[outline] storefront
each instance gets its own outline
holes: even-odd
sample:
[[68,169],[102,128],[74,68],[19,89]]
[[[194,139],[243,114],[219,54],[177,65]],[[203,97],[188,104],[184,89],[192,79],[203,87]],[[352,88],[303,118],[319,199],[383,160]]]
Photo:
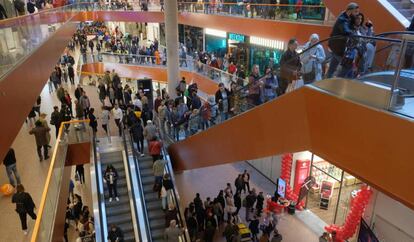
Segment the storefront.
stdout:
[[224,31],[206,28],[205,30],[204,28],[205,40],[205,51],[215,54],[218,57],[224,57],[224,56],[227,52],[227,33]]
[[180,24],[179,26],[178,24],[179,36],[179,42],[185,44],[186,47],[189,52],[202,51],[203,49],[203,28],[201,28],[185,25]]
[[244,35],[233,33],[228,33],[227,40],[228,48],[228,52],[232,57],[231,61],[238,64],[238,65],[249,66],[249,53],[250,55],[249,46],[249,37]]
[[352,199],[363,184],[360,180],[345,172],[331,163],[307,151],[294,154],[293,162],[296,162],[294,175],[295,186],[304,183],[300,175],[300,166],[303,166],[302,162],[308,163],[307,167],[309,167],[305,176],[310,176],[315,179],[315,183],[311,188],[305,199],[305,208],[311,211],[326,223],[329,224],[341,224],[344,222],[350,208],[350,203]]
[[280,64],[280,60],[285,48],[285,43],[282,41],[267,39],[253,36],[249,38],[250,47],[250,51],[249,56],[250,56],[249,67],[249,71],[254,64],[258,64],[260,69],[263,74],[266,67],[277,68]]

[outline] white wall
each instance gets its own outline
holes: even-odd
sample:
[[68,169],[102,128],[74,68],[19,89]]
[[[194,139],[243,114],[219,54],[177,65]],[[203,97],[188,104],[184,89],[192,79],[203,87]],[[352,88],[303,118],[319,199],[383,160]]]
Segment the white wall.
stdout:
[[384,241],[399,242],[414,241],[414,211],[400,203],[380,192],[378,192],[376,198],[374,202],[374,210],[372,214],[372,221],[371,226],[379,238],[380,239],[384,239]]
[[270,157],[262,158],[254,160],[248,161],[248,163],[249,163],[274,182],[276,183],[277,182],[277,178],[279,178],[281,173],[281,156],[272,156]]

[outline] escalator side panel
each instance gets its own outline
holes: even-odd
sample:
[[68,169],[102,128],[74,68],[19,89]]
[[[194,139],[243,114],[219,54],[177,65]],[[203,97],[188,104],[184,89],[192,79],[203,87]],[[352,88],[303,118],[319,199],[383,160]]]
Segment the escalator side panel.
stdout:
[[168,151],[172,160],[175,171],[179,171],[223,164],[228,163],[265,157],[286,152],[292,152],[304,150],[311,145],[308,136],[308,127],[306,117],[306,105],[303,93],[304,89],[300,89],[268,103],[211,128],[207,131],[199,133],[183,141],[171,145]]

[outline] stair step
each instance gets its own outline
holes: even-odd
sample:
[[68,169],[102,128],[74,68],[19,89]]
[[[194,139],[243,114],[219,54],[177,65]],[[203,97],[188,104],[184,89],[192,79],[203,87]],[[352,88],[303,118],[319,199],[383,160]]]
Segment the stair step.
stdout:
[[119,202],[115,201],[111,202],[110,204],[106,198],[105,203],[106,210],[109,210],[115,207],[122,206],[128,206],[129,208],[129,200],[127,199],[120,199],[120,201]]
[[126,214],[118,215],[113,216],[107,213],[107,223],[110,224],[117,224],[127,223],[131,223],[132,226],[132,222],[130,214],[124,215]]
[[163,241],[164,238],[165,228],[161,228],[163,229],[157,229],[151,230],[151,233],[153,241]]
[[146,177],[141,177],[142,183],[144,185],[152,184],[153,185],[155,180],[154,176],[144,176]]
[[149,214],[148,212],[148,216],[150,220],[157,219],[163,219],[163,220],[165,219],[165,215],[164,211],[161,210],[157,211],[153,210],[155,211],[151,211]]
[[151,230],[160,229],[165,229],[165,220],[163,219],[158,219],[154,220],[150,220],[150,226]]
[[146,202],[157,201],[161,201],[161,199],[159,198],[157,193],[155,192],[151,192],[153,193],[145,193],[144,196]]
[[146,204],[147,210],[148,214],[149,213],[154,210],[162,211],[162,205],[161,201],[152,201],[154,202],[149,202]]
[[[119,197],[121,201],[122,199],[120,198],[128,199],[128,189],[125,185],[125,187],[118,187],[117,191],[118,195],[118,197]],[[106,188],[105,191],[105,200],[109,199],[109,193]]]

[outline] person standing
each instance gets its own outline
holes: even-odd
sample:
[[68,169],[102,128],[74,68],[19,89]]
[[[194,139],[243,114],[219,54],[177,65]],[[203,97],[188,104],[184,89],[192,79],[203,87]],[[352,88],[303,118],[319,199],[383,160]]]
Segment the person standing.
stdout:
[[[38,120],[42,122],[42,126],[49,129],[50,130],[49,126],[46,119],[47,114],[45,113],[41,113]],[[50,144],[51,134],[50,136],[50,131],[48,131],[46,137],[47,135],[47,139],[48,147],[51,148]]]
[[261,104],[261,88],[263,83],[261,80],[259,70],[259,66],[257,65],[253,65],[251,75],[250,73],[249,80],[249,94],[248,99],[251,105],[252,105],[256,106]]
[[218,103],[218,108],[221,116],[221,120],[220,121],[222,122],[228,119],[228,114],[230,109],[230,101],[229,103],[231,93],[230,92],[224,85],[225,84],[221,83],[219,85],[219,90],[216,92],[215,97],[215,102]]
[[18,184],[16,188],[16,192],[13,196],[12,199],[12,203],[16,203],[16,208],[15,210],[19,215],[23,232],[26,236],[28,234],[27,229],[27,214],[34,220],[38,219],[37,218],[36,214],[34,212],[35,205],[32,198],[29,193],[25,192],[25,190],[22,184]]
[[[347,5],[346,10],[338,17],[334,25],[330,36],[335,38],[329,39],[328,45],[332,52],[332,57],[330,61],[329,68],[327,74],[327,78],[332,78],[341,62],[345,52],[346,46],[348,39],[352,34],[351,20],[353,16],[356,16],[359,12],[359,8],[358,4],[352,2]],[[343,36],[341,37],[334,37],[336,36]],[[346,73],[346,70],[342,71]]]
[[121,109],[120,109],[118,104],[116,104],[115,103],[114,108],[112,111],[116,125],[117,125],[119,132],[119,136],[122,136],[122,130],[121,121],[123,117],[123,113]]
[[[31,130],[29,132],[30,135],[34,135],[35,137],[39,159],[41,161],[43,161],[43,157],[45,158],[45,160],[49,159],[48,152],[48,145],[47,134],[50,130],[50,128],[47,128],[43,126],[41,120],[40,122],[39,120],[35,122],[35,127]],[[43,156],[42,155],[42,149],[43,147],[43,152],[44,156]]]
[[183,230],[181,228],[177,227],[176,220],[171,220],[170,225],[165,231],[164,236],[164,238],[165,242],[179,242],[180,240],[180,236],[183,234]]
[[143,134],[144,134],[144,138],[147,140],[148,148],[151,140],[152,141],[155,138],[157,133],[157,129],[155,125],[153,124],[151,120],[148,120],[147,123],[147,125],[145,126]]
[[233,200],[234,198],[234,204],[236,208],[236,210],[234,214],[234,216],[238,216],[238,214],[242,206],[242,201],[240,192],[236,192],[234,195]]
[[98,80],[99,86],[98,84],[99,100],[101,101],[102,105],[105,105],[105,101],[107,94],[105,85],[102,81],[100,77]]
[[248,170],[244,170],[244,174],[243,172],[242,177],[244,184],[243,188],[244,192],[246,192],[246,188],[247,188],[247,192],[250,192],[250,174],[246,171]]
[[109,125],[110,113],[107,107],[106,106],[102,106],[102,115],[101,120],[102,124],[101,124],[103,129],[104,129],[106,135],[109,135],[108,126]]
[[84,90],[82,94],[82,95],[79,100],[80,103],[82,107],[84,112],[84,116],[87,117],[88,117],[90,106],[90,101]]
[[[163,157],[161,156],[154,162],[153,167],[153,172],[155,179],[154,183],[154,187],[159,187],[157,188],[161,189],[164,172],[165,166],[167,163],[168,162],[161,158]],[[166,209],[166,206],[163,206],[163,209]]]
[[113,202],[112,201],[114,197],[116,201],[119,201],[117,190],[117,184],[118,174],[116,170],[112,165],[108,165],[105,172],[104,177],[105,180],[104,180],[108,187],[109,195],[109,202]]
[[288,48],[282,55],[280,63],[281,67],[280,76],[281,80],[280,86],[281,90],[281,94],[285,93],[287,88],[290,83],[299,79],[300,70],[302,66],[299,55],[296,51],[298,46],[298,41],[294,38],[293,38],[289,40],[288,44]]
[[68,76],[71,84],[74,85],[75,85],[74,76],[75,78],[75,72],[73,67],[72,64],[69,63],[68,66]]
[[[5,164],[7,175],[10,183],[14,188],[17,185],[21,184],[20,175],[19,175],[17,170],[15,153],[13,148],[10,148],[3,161],[4,166]],[[15,183],[14,177],[16,180],[16,182]]]
[[93,131],[94,135],[96,135],[98,123],[97,125],[96,115],[95,117],[94,113],[94,108],[91,108],[89,111],[89,124]]
[[83,89],[80,84],[78,84],[76,89],[75,90],[74,94],[77,100],[81,100],[80,99],[84,91],[83,90]]
[[50,124],[55,126],[55,132],[56,138],[58,137],[59,129],[61,125],[62,121],[62,119],[58,106],[54,106],[53,108],[54,110],[51,115],[51,117]]
[[84,184],[85,182],[84,168],[83,164],[78,164],[80,165],[76,165],[76,167],[75,171],[78,176],[80,184]]
[[[314,81],[318,81],[322,80],[322,76],[323,72],[322,67],[323,62],[325,59],[325,53],[323,48],[321,44],[317,44],[319,41],[319,37],[317,33],[310,35],[310,40],[306,43],[304,48],[307,52],[303,53],[302,60],[303,65],[302,67],[303,79],[305,84],[312,83]],[[313,47],[309,50],[307,50],[311,47]]]
[[110,231],[108,233],[108,241],[113,242],[123,242],[124,237],[123,232],[119,227],[112,223]]

